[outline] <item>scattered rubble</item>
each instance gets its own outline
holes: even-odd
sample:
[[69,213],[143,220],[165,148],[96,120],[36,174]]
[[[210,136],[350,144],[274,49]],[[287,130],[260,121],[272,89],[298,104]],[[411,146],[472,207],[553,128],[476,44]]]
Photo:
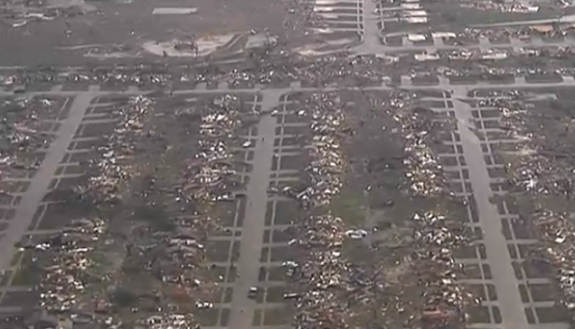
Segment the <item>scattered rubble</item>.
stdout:
[[[416,97],[406,92],[393,93],[386,106],[401,129],[396,134],[405,138],[403,168],[409,183],[403,195],[409,198],[443,199],[435,211],[417,212],[408,220],[404,222],[405,230],[413,234],[403,233],[393,242],[380,237],[386,235],[386,231],[368,227],[367,221],[360,227],[350,227],[346,220],[331,213],[329,205],[345,184],[344,178],[349,168],[342,163],[344,149],[343,144],[355,133],[347,125],[343,110],[347,103],[338,95],[327,93],[310,95],[297,103],[303,105],[297,114],[302,118],[307,116],[312,121],[310,143],[311,165],[306,168],[306,175],[312,183],[321,183],[338,193],[323,192],[321,202],[303,203],[306,215],[294,220],[293,242],[304,255],[296,261],[283,263],[297,298],[293,304],[295,309],[294,326],[301,328],[324,326],[343,328],[376,323],[386,327],[439,327],[446,324],[463,325],[466,321],[466,307],[477,302],[457,280],[463,275],[463,269],[453,258],[454,251],[470,244],[469,235],[463,222],[446,214],[443,202],[452,198],[447,190],[442,171],[428,143],[432,143],[432,132],[444,128],[434,114],[414,107],[412,100]],[[369,260],[364,265],[360,259],[350,258],[349,251],[359,247],[358,257]],[[305,192],[314,189],[316,185],[311,185],[298,196],[297,191],[292,196],[307,201]],[[332,189],[328,182],[338,183]],[[403,268],[400,276],[396,273],[398,268]],[[364,195],[370,191],[369,185]],[[393,202],[387,206],[394,208]]]
[[47,149],[54,137],[52,131],[46,131],[47,126],[43,124],[45,120],[52,120],[58,117],[58,101],[47,98],[37,97],[8,97],[0,100],[0,110],[3,119],[0,125],[2,132],[0,139],[0,181],[4,181],[7,176],[29,177],[37,170],[42,160],[42,151]]
[[151,326],[155,328],[198,328],[197,312],[214,307],[211,298],[219,289],[210,268],[205,267],[207,234],[218,229],[217,212],[218,202],[233,201],[235,187],[234,150],[237,145],[236,130],[242,126],[242,121],[258,114],[244,111],[242,99],[232,95],[225,95],[211,100],[180,105],[179,110],[169,109],[170,117],[157,108],[157,103],[167,100],[137,96],[113,106],[116,110],[112,114],[118,121],[114,130],[95,150],[100,157],[86,165],[91,168],[86,183],[75,187],[72,192],[77,198],[68,197],[61,207],[72,209],[81,208],[88,216],[75,220],[61,232],[42,242],[23,246],[24,251],[33,252],[32,267],[44,274],[38,286],[42,299],[42,307],[51,314],[57,313],[63,319],[76,323],[96,323],[119,326],[125,324]]
[[126,166],[128,160],[132,158],[135,151],[135,141],[144,134],[142,130],[143,126],[142,119],[147,114],[152,104],[150,99],[142,96],[138,96],[131,99],[128,105],[120,107],[115,114],[120,120],[113,134],[108,137],[107,145],[101,146],[97,150],[101,155],[99,162],[95,164],[98,174],[90,179],[89,189],[95,190],[94,195],[102,196],[105,202],[116,201],[122,197],[119,194],[121,185],[125,183],[131,176],[130,168]]
[[[187,197],[198,200],[205,200],[218,201],[233,200],[233,195],[229,194],[227,182],[224,178],[233,176],[236,172],[231,166],[232,154],[230,146],[226,145],[229,140],[234,138],[232,132],[241,124],[239,108],[242,104],[236,96],[227,95],[215,100],[213,104],[202,113],[196,114],[201,116],[199,151],[191,161],[189,161],[187,174],[183,177],[184,181],[180,197]],[[195,115],[195,113],[185,111],[177,114],[182,118]]]
[[341,131],[343,123],[343,114],[341,100],[335,95],[315,94],[309,99],[309,103],[304,105],[310,111],[302,110],[295,113],[300,117],[310,120],[311,139],[310,152],[311,162],[305,169],[305,174],[311,185],[301,191],[298,191],[295,196],[303,207],[318,207],[328,204],[331,199],[340,192],[342,183],[340,177],[345,169],[340,148]]

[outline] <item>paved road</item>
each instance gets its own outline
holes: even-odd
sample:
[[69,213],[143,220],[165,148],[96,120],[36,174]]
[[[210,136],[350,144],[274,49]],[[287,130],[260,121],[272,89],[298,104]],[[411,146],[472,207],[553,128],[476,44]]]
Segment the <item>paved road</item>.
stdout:
[[20,241],[22,237],[27,231],[32,221],[38,205],[45,195],[52,179],[74,135],[84,116],[85,112],[91,101],[95,96],[94,92],[89,91],[76,95],[71,107],[68,118],[62,122],[56,138],[51,144],[46,152],[46,156],[34,178],[30,181],[30,186],[26,193],[22,196],[22,199],[16,210],[15,217],[11,222],[5,233],[5,237],[0,240],[0,249],[2,252],[0,256],[0,269],[5,270],[10,267],[11,260],[16,251],[15,244]]
[[[270,115],[264,115],[257,126],[258,134],[254,148],[253,169],[246,191],[247,203],[240,247],[240,256],[237,263],[239,278],[235,281],[230,322],[234,329],[251,329],[256,304],[254,300],[248,298],[247,294],[250,287],[258,285],[258,272],[260,265],[260,255],[262,250],[265,225],[266,210],[268,199],[267,192],[272,172],[271,168],[274,146],[275,129],[277,125],[276,118]],[[269,90],[263,93],[262,110],[268,110],[278,105],[281,92]]]
[[[422,85],[416,85],[406,76],[402,81],[401,86],[390,86],[383,83],[375,86],[353,87],[346,86],[338,87],[303,87],[298,83],[292,83],[291,88],[276,88],[265,86],[257,86],[251,89],[240,89],[232,88],[222,85],[216,89],[207,89],[201,84],[195,89],[173,91],[175,95],[192,93],[199,94],[238,93],[270,92],[274,91],[281,92],[326,92],[344,90],[359,90],[388,91],[400,89],[411,89],[415,90],[438,89],[451,90],[455,88],[464,87],[470,90],[485,88],[486,89],[493,89],[504,88],[502,89],[545,87],[571,87],[575,86],[575,80],[573,76],[563,76],[563,82],[526,82],[524,78],[520,77],[516,78],[514,83],[493,83],[484,81],[480,81],[472,83],[450,84],[447,78],[440,77],[438,84]],[[114,94],[137,95],[149,93],[153,93],[153,91],[142,91],[135,87],[122,91],[64,91],[57,88],[50,91],[27,92],[25,95],[29,96],[42,95],[69,96],[73,96],[86,93],[95,97]],[[0,97],[5,96],[14,96],[12,92],[4,91],[0,90]]]
[[[490,179],[479,140],[476,134],[472,131],[473,125],[473,118],[471,114],[471,107],[467,104],[454,99],[455,116],[458,122],[458,128],[461,138],[461,143],[468,168],[470,181],[472,185],[474,197],[476,201],[479,218],[483,234],[483,240],[486,248],[487,258],[491,267],[493,280],[499,299],[499,306],[503,320],[502,324],[505,329],[524,329],[528,327],[528,323],[519,292],[518,282],[515,276],[512,266],[512,260],[507,250],[507,242],[503,234],[501,220],[495,205],[489,201],[493,194],[489,184]],[[467,95],[465,90],[459,88],[454,90],[454,97]]]
[[563,16],[545,19],[531,20],[515,20],[506,22],[496,23],[481,24],[473,25],[473,27],[505,27],[527,25],[533,25],[556,24],[560,24],[575,23],[575,15],[567,15]]
[[437,42],[432,45],[414,45],[392,46],[381,44],[375,44],[372,42],[362,44],[349,49],[352,53],[365,54],[373,53],[378,54],[390,54],[409,51],[415,51],[433,53],[442,50],[459,50],[480,49],[484,51],[491,49],[506,49],[513,48],[517,50],[521,48],[532,48],[555,47],[571,47],[575,45],[575,40],[569,40],[557,42],[546,42],[540,39],[534,39],[530,42],[522,42],[518,40],[511,40],[510,43],[504,44],[483,43],[472,45],[461,46],[444,44],[444,43]]
[[[363,34],[363,45],[358,46],[357,50],[367,53],[377,53],[382,50],[378,47],[382,45],[380,44],[381,33],[377,25],[379,17],[380,16],[374,13],[377,7],[375,2],[372,0],[363,0],[364,31]],[[352,48],[352,52],[357,49]],[[361,47],[361,50],[358,48]]]

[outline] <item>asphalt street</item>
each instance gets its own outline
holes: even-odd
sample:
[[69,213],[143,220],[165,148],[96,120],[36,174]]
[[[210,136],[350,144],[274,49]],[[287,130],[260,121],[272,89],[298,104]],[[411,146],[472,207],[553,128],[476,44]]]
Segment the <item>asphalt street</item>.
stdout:
[[[503,234],[500,217],[495,206],[490,200],[494,195],[490,187],[490,179],[478,137],[472,129],[473,119],[471,112],[472,108],[466,103],[454,99],[455,116],[457,120],[463,148],[463,154],[466,160],[474,197],[476,201],[480,223],[483,233],[483,239],[492,273],[493,273],[493,280],[499,299],[499,306],[503,319],[502,326],[507,329],[522,329],[527,328],[528,324],[519,293],[518,283],[512,267],[512,259],[507,251],[507,242]],[[454,92],[454,97],[466,95],[466,91],[458,87]]]
[[[515,78],[515,82],[511,83],[502,83],[481,81],[468,84],[463,83],[451,84],[447,78],[439,77],[439,83],[424,85],[418,85],[414,83],[409,76],[403,76],[400,86],[390,86],[386,84],[358,87],[340,87],[336,86],[332,87],[301,87],[299,83],[294,83],[288,88],[276,88],[265,86],[257,86],[251,89],[231,88],[225,85],[221,85],[216,89],[206,89],[205,84],[199,84],[196,89],[174,90],[174,95],[193,93],[200,94],[216,94],[224,92],[237,93],[247,93],[271,91],[271,90],[289,92],[327,92],[343,90],[360,90],[387,91],[401,89],[439,89],[452,90],[455,88],[463,88],[470,90],[485,88],[486,89],[494,89],[499,88],[510,89],[544,87],[568,87],[575,86],[575,78],[572,76],[562,76],[563,81],[559,82],[528,82],[522,77]],[[149,91],[142,91],[135,87],[131,87],[122,91],[98,91],[94,90],[90,91],[68,91],[62,90],[62,86],[56,86],[50,91],[28,92],[24,95],[34,96],[35,95],[49,95],[72,96],[84,93],[88,93],[94,97],[120,93],[126,95],[136,95],[145,94]],[[12,92],[0,89],[0,96],[12,96]]]
[[381,52],[380,46],[382,46],[380,40],[381,36],[381,32],[377,25],[379,17],[375,12],[377,8],[376,3],[372,0],[363,0],[364,31],[363,32],[363,43],[357,47],[357,51],[369,53],[376,53]]
[[[492,49],[506,49],[513,48],[517,50],[521,48],[527,48],[531,49],[535,48],[554,47],[566,47],[573,46],[575,42],[574,40],[568,40],[553,42],[548,42],[538,38],[533,38],[528,42],[524,42],[517,39],[511,39],[509,43],[501,44],[503,43],[492,43],[485,39],[481,43],[462,46],[445,44],[435,39],[433,45],[416,45],[390,46],[379,43],[377,44],[373,43],[374,37],[372,37],[370,42],[366,42],[350,49],[351,53],[355,52],[361,54],[373,53],[380,54],[389,54],[410,51],[416,51],[430,53],[434,53],[440,50],[446,51],[451,50],[463,50],[478,49],[485,51]],[[369,31],[371,32],[375,32],[375,28]]]
[[[266,209],[268,201],[268,189],[272,172],[272,160],[274,148],[274,140],[277,123],[275,117],[268,114],[262,116],[257,126],[258,133],[254,149],[253,168],[249,183],[246,190],[247,202],[240,246],[240,255],[237,264],[239,277],[235,281],[230,320],[235,329],[247,329],[251,328],[256,305],[255,300],[248,298],[248,288],[258,286],[258,271],[260,267],[260,257],[262,249],[265,224]],[[278,105],[281,93],[275,90],[263,91],[262,110],[266,111]]]

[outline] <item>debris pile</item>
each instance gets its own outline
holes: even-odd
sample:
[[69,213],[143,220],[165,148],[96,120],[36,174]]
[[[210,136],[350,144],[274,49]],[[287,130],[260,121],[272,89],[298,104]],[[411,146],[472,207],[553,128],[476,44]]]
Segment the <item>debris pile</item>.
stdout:
[[46,98],[35,97],[33,98],[8,98],[0,101],[0,111],[3,119],[0,123],[0,129],[2,133],[0,136],[0,179],[16,172],[25,171],[32,171],[38,169],[41,161],[34,156],[35,151],[47,148],[53,138],[50,134],[42,131],[42,120],[52,118],[57,115],[54,110],[53,101]]
[[46,264],[37,263],[42,269],[41,281],[38,287],[41,292],[41,305],[47,312],[67,313],[84,307],[83,303],[92,301],[80,300],[81,296],[85,296],[85,290],[91,282],[106,280],[95,273],[91,273],[94,263],[90,256],[106,227],[105,223],[99,218],[81,219],[73,221],[71,225],[44,242],[31,246],[24,246],[24,249],[30,248],[39,253],[37,259],[50,263]]
[[[328,214],[315,214],[296,224],[301,233],[294,238],[307,256],[302,266],[287,263],[288,276],[295,278],[304,286],[296,304],[295,324],[298,328],[323,327],[345,327],[365,325],[367,320],[413,328],[423,324],[430,327],[438,327],[444,325],[463,324],[465,320],[465,308],[471,297],[458,281],[462,268],[456,264],[452,252],[468,243],[462,222],[444,216],[442,211],[415,214],[405,229],[414,236],[399,237],[393,232],[389,237],[383,231],[380,235],[377,229],[349,228],[339,217]],[[393,118],[401,127],[401,134],[405,141],[403,152],[409,186],[407,193],[408,197],[437,198],[448,197],[442,168],[435,158],[431,146],[433,135],[442,123],[433,112],[413,106],[413,99],[418,96],[407,92],[393,93],[390,103],[383,105],[389,108]],[[334,186],[340,191],[345,167],[342,162],[341,145],[349,135],[344,125],[343,104],[338,95],[325,94],[315,94],[307,100],[303,109],[295,113],[301,117],[308,116],[312,123],[312,142],[311,163],[306,169],[312,183],[309,190],[327,178],[333,177]],[[352,250],[362,250],[362,257],[373,260],[366,266],[357,266],[361,261],[347,258]],[[321,191],[326,197],[308,205],[310,209],[331,203],[332,195]],[[374,256],[380,252],[394,255],[386,258]],[[396,268],[401,268],[401,277],[395,277]],[[423,296],[423,300],[413,300],[413,296]],[[396,259],[396,263],[390,262],[388,258]]]
[[[46,254],[50,254],[50,257],[38,254],[46,264],[42,265],[43,274],[40,286],[42,306],[49,313],[66,314],[73,323],[103,323],[109,326],[130,322],[142,325],[154,325],[159,328],[174,328],[183,329],[198,328],[191,309],[207,307],[200,300],[211,294],[214,287],[201,280],[203,269],[197,265],[204,261],[204,246],[187,234],[155,232],[155,243],[146,246],[126,245],[126,256],[121,273],[115,273],[93,259],[114,243],[112,238],[104,236],[105,223],[98,219],[90,220],[82,219],[76,221],[61,233],[42,243],[28,247]],[[121,281],[134,279],[134,271],[143,271],[154,273],[162,287],[149,283],[148,290],[135,292]],[[121,310],[126,306],[130,307],[131,318],[126,317]],[[136,232],[142,236],[147,232]],[[181,305],[187,305],[187,309]]]
[[[310,149],[311,163],[304,169],[312,185],[297,195],[303,206],[319,206],[328,204],[332,197],[340,193],[342,184],[340,177],[344,169],[344,164],[342,160],[340,145],[341,131],[344,120],[339,97],[331,97],[334,95],[318,94],[313,94],[310,102],[319,105],[311,107],[311,127],[312,139]],[[297,115],[304,115],[305,111],[300,111]]]
[[[90,265],[89,274],[81,274],[82,290],[61,289],[62,281],[51,282],[51,291],[61,291],[59,298],[71,304],[68,315],[81,312],[91,318],[85,322],[160,328],[190,329],[198,327],[197,312],[215,307],[211,302],[218,287],[212,282],[210,269],[202,265],[206,260],[205,242],[209,231],[216,224],[208,209],[213,202],[221,199],[221,190],[229,190],[224,179],[233,173],[228,163],[230,155],[224,143],[232,138],[232,131],[238,124],[239,100],[231,96],[224,96],[205,107],[193,107],[189,110],[178,111],[170,118],[151,106],[157,103],[145,97],[134,97],[116,113],[121,119],[113,133],[106,138],[107,144],[98,149],[102,158],[93,163],[96,167],[96,176],[90,178],[86,188],[98,200],[115,201],[97,209],[112,229],[94,242],[96,251],[87,258]],[[189,140],[189,146],[170,145],[174,138]],[[54,269],[62,269],[61,256],[57,254],[53,258]],[[158,151],[161,156],[150,157],[149,150]],[[189,157],[173,155],[192,150]],[[47,311],[57,312],[58,303]],[[184,162],[195,154],[192,164]],[[199,139],[199,153],[194,142]],[[195,184],[200,187],[193,190],[190,184]],[[79,321],[71,316],[72,323]],[[167,134],[166,128],[174,130]]]
[[[166,66],[162,65],[144,65],[104,67],[86,67],[71,72],[48,67],[31,70],[7,70],[0,73],[0,87],[14,89],[23,85],[48,84],[53,85],[62,84],[66,85],[75,84],[81,85],[98,84],[117,87],[137,86],[143,88],[164,88],[179,84],[191,87],[198,83],[205,83],[209,84],[220,81],[227,81],[232,88],[247,88],[256,84],[286,86],[293,82],[300,82],[306,85],[324,86],[332,84],[355,85],[366,85],[382,82],[387,73],[384,69],[390,65],[389,59],[370,56],[350,57],[344,54],[311,57],[305,56],[299,57],[284,51],[269,50],[268,46],[261,50],[253,51],[249,62],[241,63],[229,70],[224,66],[207,63],[195,66],[179,65]],[[86,52],[96,55],[109,50],[98,50],[98,45]],[[126,49],[115,49],[111,51],[126,53]]]
[[[575,179],[573,175],[575,169],[568,155],[572,152],[569,144],[563,140],[570,140],[571,128],[572,124],[569,119],[557,119],[553,113],[555,110],[552,104],[550,110],[542,112],[526,110],[519,104],[510,100],[500,100],[496,105],[500,111],[502,124],[508,136],[516,140],[511,150],[500,150],[499,154],[503,156],[507,162],[505,168],[508,178],[507,183],[518,191],[527,192],[533,195],[548,195],[569,196],[573,194],[573,189],[575,185]],[[553,132],[553,135],[538,133],[542,131]]]
[[[186,174],[182,178],[182,194],[197,200],[225,201],[233,200],[234,196],[229,193],[228,184],[229,178],[235,175],[236,171],[231,168],[232,149],[228,144],[234,138],[232,133],[240,124],[240,111],[241,101],[237,96],[226,95],[216,99],[201,113],[200,138],[198,142],[199,149],[194,159],[189,162]],[[179,116],[187,116],[194,115],[190,112],[181,112]]]
[[[205,261],[205,245],[196,236],[203,236],[205,232],[199,232],[194,225],[194,220],[184,219],[172,219],[175,223],[175,229],[171,231],[156,231],[152,226],[141,227],[132,232],[140,239],[134,239],[126,245],[126,258],[122,267],[122,272],[117,276],[115,284],[116,290],[121,290],[123,294],[135,296],[134,304],[125,305],[116,295],[107,296],[111,304],[118,310],[123,311],[115,313],[120,318],[125,317],[125,313],[129,311],[134,318],[132,322],[148,323],[150,318],[167,328],[171,325],[175,328],[195,328],[197,324],[194,312],[198,309],[213,308],[213,304],[204,301],[212,296],[216,287],[206,279],[208,274],[207,269],[201,266]],[[142,280],[141,284],[133,283],[135,279]],[[148,274],[138,273],[143,270]],[[130,310],[123,310],[127,305]]]
[[[294,268],[300,273],[299,279],[305,281],[305,288],[296,303],[297,313],[294,319],[294,326],[299,329],[320,327],[341,328],[347,328],[346,317],[348,315],[345,295],[347,294],[346,285],[351,289],[349,285],[348,264],[341,256],[341,249],[343,241],[346,237],[341,218],[328,215],[321,216],[311,216],[303,223],[301,228],[305,233],[299,241],[300,247],[305,248],[308,256],[304,264],[300,267]],[[293,265],[287,264],[288,270],[294,271]]]
[[[394,265],[372,264],[371,269],[359,268],[342,256],[343,249],[350,240],[357,240],[361,245],[369,240],[370,232],[363,230],[345,230],[345,225],[340,218],[330,215],[312,216],[302,222],[300,229],[302,238],[297,239],[298,246],[304,250],[307,256],[302,266],[292,261],[284,263],[288,276],[304,285],[295,305],[297,312],[294,320],[297,328],[310,328],[330,326],[344,329],[362,318],[360,313],[375,312],[377,317],[390,322],[398,320],[406,327],[415,327],[420,323],[428,327],[439,327],[444,325],[463,324],[465,320],[465,306],[475,301],[472,295],[465,291],[458,281],[463,269],[454,260],[452,251],[469,243],[461,224],[435,213],[428,212],[414,215],[411,221],[415,224],[413,241],[394,251],[394,257],[405,258]],[[400,278],[395,278],[394,268],[404,263],[410,269]],[[410,296],[414,288],[422,294],[423,300],[413,303]],[[397,253],[406,247],[409,252],[402,257]],[[371,246],[372,250],[384,251],[376,246]]]
[[408,105],[409,99],[409,95],[400,95],[396,96],[395,100],[390,104],[395,110],[394,119],[402,125],[403,134],[405,139],[404,152],[407,155],[403,162],[406,167],[406,176],[410,182],[409,191],[412,195],[426,197],[439,195],[445,191],[445,181],[443,175],[443,169],[436,159],[431,148],[428,144],[432,130],[436,128],[436,123],[429,117],[434,115],[428,110],[418,108],[411,110],[404,110]]
[[87,5],[82,2],[58,3],[45,3],[37,1],[27,1],[11,0],[0,3],[0,17],[2,17],[4,25],[14,28],[18,28],[30,24],[39,24],[43,22],[47,22],[52,21],[58,18],[69,18],[86,15],[97,10],[95,7]]
[[120,107],[115,114],[120,118],[114,133],[107,137],[107,143],[97,149],[101,156],[95,166],[98,172],[97,175],[90,178],[88,188],[93,194],[104,198],[104,201],[112,201],[120,199],[119,190],[120,186],[130,177],[130,172],[127,159],[131,159],[135,151],[135,141],[144,134],[143,127],[144,129],[143,119],[150,110],[152,105],[152,100],[143,96],[137,96],[130,99],[130,103],[125,106]]
[[231,71],[233,72],[228,73],[226,77],[227,82],[229,88],[253,88],[256,82],[261,83],[265,79],[256,80],[256,77],[253,72],[235,69]]
[[423,312],[421,318],[424,323],[439,325],[458,323],[463,323],[465,319],[464,307],[471,296],[463,290],[462,286],[457,281],[458,276],[462,273],[462,269],[455,261],[453,257],[453,250],[466,244],[468,240],[461,224],[449,219],[442,215],[431,212],[421,213],[415,213],[412,218],[417,226],[414,237],[416,246],[415,257],[413,262],[420,286],[425,287]]
[[543,258],[535,258],[534,263],[538,269],[545,273],[551,273],[548,263],[556,269],[557,281],[559,287],[562,293],[561,303],[569,310],[571,318],[575,320],[575,251],[574,247],[575,243],[575,227],[572,222],[572,219],[567,218],[565,215],[546,210],[537,211],[533,216],[533,224],[540,234],[542,245],[540,252]]

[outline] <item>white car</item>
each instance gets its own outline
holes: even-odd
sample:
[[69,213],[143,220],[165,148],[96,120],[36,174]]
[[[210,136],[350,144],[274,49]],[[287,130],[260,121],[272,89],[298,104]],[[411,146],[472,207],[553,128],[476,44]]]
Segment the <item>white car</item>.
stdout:
[[210,309],[214,308],[214,304],[207,302],[196,302],[196,308],[201,309]]
[[252,298],[252,299],[256,297],[258,293],[259,289],[256,287],[250,287],[248,291],[248,298]]
[[368,232],[360,229],[361,230],[349,230],[344,233],[349,237],[353,239],[359,239],[366,238],[368,234]]

